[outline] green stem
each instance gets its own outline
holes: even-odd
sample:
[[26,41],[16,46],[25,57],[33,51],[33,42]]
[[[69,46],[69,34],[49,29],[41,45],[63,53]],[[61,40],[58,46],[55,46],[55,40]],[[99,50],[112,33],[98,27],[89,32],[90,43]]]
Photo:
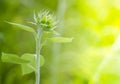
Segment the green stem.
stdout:
[[36,84],[40,84],[40,52],[41,42],[42,32],[43,32],[41,28],[39,27],[38,27],[36,41],[36,56],[37,54],[36,59]]

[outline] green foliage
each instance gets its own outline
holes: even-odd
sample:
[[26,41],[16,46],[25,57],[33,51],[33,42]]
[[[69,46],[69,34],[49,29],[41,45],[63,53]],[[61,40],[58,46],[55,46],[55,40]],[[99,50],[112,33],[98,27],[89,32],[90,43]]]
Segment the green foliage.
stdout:
[[[35,71],[36,66],[34,65],[36,65],[35,54],[25,54],[20,57],[14,54],[12,54],[2,53],[2,59],[1,57],[2,62],[7,62],[16,64],[20,64],[21,66],[23,75],[28,74]],[[44,63],[44,59],[43,56],[40,56],[40,61],[41,59],[40,63],[41,67]]]
[[22,59],[18,56],[14,54],[10,54],[2,53],[2,59],[1,57],[2,62],[8,62],[18,64],[29,63],[29,61]]
[[[36,59],[35,61],[36,55],[34,54],[24,54],[24,56],[23,54],[21,58],[26,60],[30,62],[26,64],[22,64],[22,70],[23,74],[27,74],[35,71],[36,67]],[[44,59],[43,56],[40,56],[40,65],[41,67],[44,63]]]
[[[35,53],[35,41],[32,37],[31,33],[24,27],[21,28],[16,25],[15,24],[15,28],[19,28],[18,30],[14,29],[10,25],[5,23],[4,21],[11,21],[16,23],[17,22],[27,25],[27,22],[30,22],[29,26],[35,31],[38,26],[35,21],[31,18],[33,15],[33,11],[39,11],[46,8],[55,13],[57,18],[59,18],[60,24],[58,25],[58,29],[50,28],[51,26],[42,25],[42,26],[46,27],[44,32],[49,32],[49,35],[42,39],[42,43],[43,45],[45,40],[54,42],[51,37],[57,35],[57,37],[61,36],[70,37],[75,37],[74,41],[65,45],[59,44],[59,40],[56,44],[49,42],[42,48],[41,53],[45,58],[46,62],[41,71],[41,84],[118,84],[120,83],[119,61],[120,47],[119,48],[120,41],[115,39],[117,38],[120,32],[120,0],[51,0],[12,0],[14,1],[6,0],[0,0],[0,52],[7,52],[16,53],[23,60],[21,55],[25,53]],[[35,84],[34,81],[35,77],[32,69],[26,65],[23,67],[28,67],[26,69],[19,66],[10,62],[4,63],[0,61],[0,84]],[[42,24],[46,23],[48,25],[46,20],[45,18],[39,19],[39,23],[41,20]],[[25,70],[23,74],[26,73],[27,75],[21,76],[21,69]],[[106,56],[110,56],[109,60],[110,61],[106,60]],[[37,18],[39,14],[35,13],[35,18]],[[117,45],[113,46],[115,40]],[[29,32],[20,31],[20,29],[24,30]],[[90,83],[89,80],[93,82]],[[26,64],[30,64],[30,62]],[[58,31],[59,33],[55,32]],[[27,73],[32,73],[28,74]]]
[[[50,11],[42,11],[41,13],[36,16],[34,13],[34,15],[35,25],[37,25],[37,29],[36,33],[35,30],[28,26],[23,25],[15,23],[10,22],[6,22],[12,25],[14,25],[26,31],[31,32],[35,35],[36,45],[36,55],[32,54],[26,54],[22,55],[22,57],[21,58],[15,55],[10,55],[10,53],[8,57],[7,55],[9,54],[3,54],[2,57],[3,62],[7,62],[18,63],[18,64],[20,63],[22,67],[22,71],[23,75],[26,74],[33,72],[35,72],[36,78],[36,84],[39,84],[40,82],[40,65],[41,67],[44,63],[44,60],[42,56],[40,55],[40,51],[43,46],[42,44],[41,46],[41,42],[42,36],[46,31],[56,35],[59,34],[53,29],[55,28],[57,23],[54,19],[53,16],[48,12]],[[58,37],[53,37],[55,38],[51,38],[50,37],[51,41],[61,43],[71,42],[72,40],[72,38]],[[30,63],[27,63],[23,64],[24,61],[28,62]],[[29,22],[33,24],[34,24],[34,22]],[[45,42],[46,40],[46,39],[50,36],[46,37]],[[23,58],[24,60],[22,60]]]
[[12,25],[16,26],[21,29],[29,32],[35,33],[35,30],[32,28],[28,26],[16,23],[10,22],[6,22]]

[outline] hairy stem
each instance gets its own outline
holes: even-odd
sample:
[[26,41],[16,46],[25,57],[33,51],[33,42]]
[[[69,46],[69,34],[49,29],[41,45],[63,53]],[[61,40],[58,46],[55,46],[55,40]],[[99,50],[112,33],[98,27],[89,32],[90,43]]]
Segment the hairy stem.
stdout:
[[36,59],[36,74],[35,72],[36,76],[36,84],[40,84],[40,54],[41,42],[42,32],[43,32],[41,28],[39,27],[38,27],[36,41],[36,56],[37,54]]

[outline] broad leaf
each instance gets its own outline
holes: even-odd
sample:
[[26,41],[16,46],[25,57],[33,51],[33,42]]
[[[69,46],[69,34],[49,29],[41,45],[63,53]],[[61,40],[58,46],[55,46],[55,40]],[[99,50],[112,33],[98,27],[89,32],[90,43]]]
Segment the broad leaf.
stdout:
[[28,26],[20,24],[10,22],[6,22],[12,25],[14,25],[20,28],[21,29],[22,29],[29,32],[35,33],[35,30],[32,28]]
[[2,53],[2,57],[1,58],[2,62],[8,62],[18,64],[22,64],[30,62],[29,61],[22,59],[18,56],[14,54],[10,54]]
[[61,37],[53,37],[55,38],[50,38],[49,37],[50,41],[60,43],[72,42],[73,38],[69,38]]
[[[22,72],[23,74],[27,74],[35,71],[36,64],[35,55],[36,54],[24,54],[24,56],[23,54],[21,58],[26,60],[30,62],[27,64],[22,64]],[[44,63],[44,59],[43,56],[40,56],[40,65],[41,67]]]
[[21,65],[22,71],[22,73],[23,75],[31,73],[35,71],[33,67],[32,68],[31,64],[23,64]]

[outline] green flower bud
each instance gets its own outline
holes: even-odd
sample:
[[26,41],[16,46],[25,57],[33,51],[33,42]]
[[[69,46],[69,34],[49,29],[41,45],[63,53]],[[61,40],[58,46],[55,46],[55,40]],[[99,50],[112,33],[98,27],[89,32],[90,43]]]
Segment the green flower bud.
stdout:
[[55,21],[56,22],[53,16],[54,15],[51,15],[49,11],[43,11],[41,12],[36,16],[35,14],[35,18],[36,24],[37,24],[42,28],[43,28],[44,31],[49,31],[56,27]]

